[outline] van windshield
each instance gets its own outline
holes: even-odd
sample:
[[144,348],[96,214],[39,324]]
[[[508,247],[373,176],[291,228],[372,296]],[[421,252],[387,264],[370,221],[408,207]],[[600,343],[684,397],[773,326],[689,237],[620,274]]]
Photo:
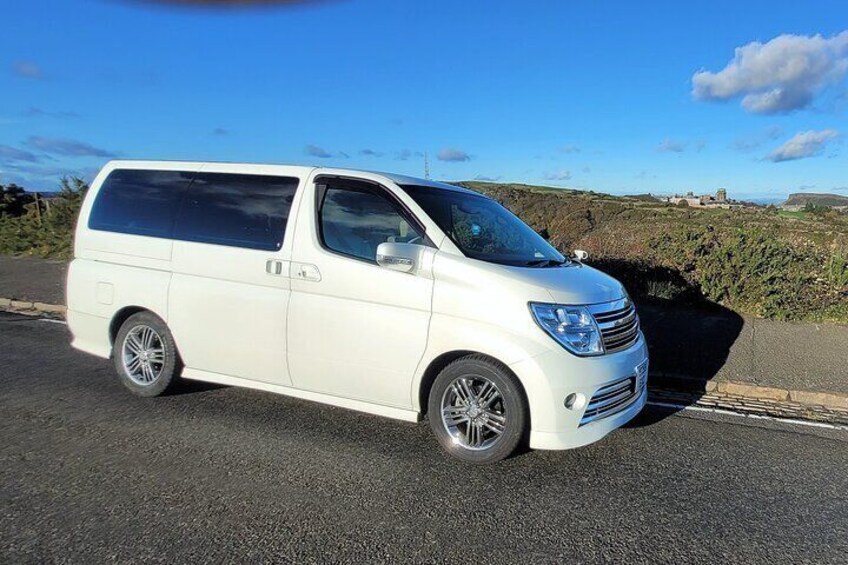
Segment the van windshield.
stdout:
[[534,267],[554,267],[570,262],[542,237],[499,203],[481,195],[426,186],[402,185],[402,187],[459,248],[468,257],[493,263],[515,266]]

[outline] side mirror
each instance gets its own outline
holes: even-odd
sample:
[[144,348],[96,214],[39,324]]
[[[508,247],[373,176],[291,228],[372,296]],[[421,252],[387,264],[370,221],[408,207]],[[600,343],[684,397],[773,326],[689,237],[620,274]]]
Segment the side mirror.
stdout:
[[582,262],[589,258],[589,253],[583,250],[574,250],[574,257],[578,262]]
[[423,246],[407,243],[385,242],[378,245],[376,253],[376,261],[379,266],[395,271],[409,273],[415,270],[421,250]]

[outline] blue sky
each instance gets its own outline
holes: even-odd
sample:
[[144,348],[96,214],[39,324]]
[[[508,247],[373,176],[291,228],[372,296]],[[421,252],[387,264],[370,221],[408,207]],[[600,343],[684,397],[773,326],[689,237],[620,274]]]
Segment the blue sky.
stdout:
[[245,161],[342,166],[423,175],[423,152],[429,153],[433,178],[452,180],[482,178],[591,189],[612,193],[712,191],[721,186],[737,197],[780,197],[799,190],[848,193],[845,137],[848,131],[848,5],[844,1],[810,2],[559,2],[336,0],[279,8],[199,9],[121,0],[3,0],[4,30],[0,40],[0,183],[16,182],[32,189],[51,189],[63,172],[88,176],[111,157]]

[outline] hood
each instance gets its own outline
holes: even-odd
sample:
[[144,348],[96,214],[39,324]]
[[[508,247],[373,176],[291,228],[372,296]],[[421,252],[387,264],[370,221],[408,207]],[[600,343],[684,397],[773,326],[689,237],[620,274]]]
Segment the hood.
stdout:
[[561,304],[580,305],[603,303],[621,299],[627,294],[621,283],[612,277],[598,270],[583,264],[572,263],[566,266],[541,268],[506,267],[513,276],[528,284],[545,288],[552,296],[553,302]]

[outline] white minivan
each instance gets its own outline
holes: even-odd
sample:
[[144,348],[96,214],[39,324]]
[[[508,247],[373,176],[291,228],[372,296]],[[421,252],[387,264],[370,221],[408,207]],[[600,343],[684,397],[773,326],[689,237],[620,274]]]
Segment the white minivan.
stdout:
[[135,395],[162,395],[181,378],[254,388],[412,422],[427,416],[435,436],[449,453],[468,462],[483,463],[501,460],[523,443],[537,449],[567,449],[594,442],[632,419],[646,403],[647,351],[634,306],[620,282],[582,263],[582,253],[568,259],[495,200],[457,186],[391,174],[315,167],[193,162],[112,161],[98,174],[82,205],[67,283],[67,318],[76,348],[113,361],[120,379]]

